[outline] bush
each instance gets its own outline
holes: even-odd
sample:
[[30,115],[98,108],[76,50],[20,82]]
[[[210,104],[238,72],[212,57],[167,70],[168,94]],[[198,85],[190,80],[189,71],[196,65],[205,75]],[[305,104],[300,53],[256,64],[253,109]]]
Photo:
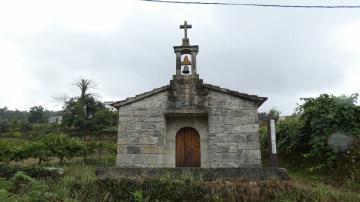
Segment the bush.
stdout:
[[51,156],[55,156],[59,158],[61,164],[63,164],[65,159],[71,159],[74,157],[79,155],[83,149],[82,144],[80,141],[74,138],[71,138],[64,134],[60,134],[52,133],[40,140],[44,148],[43,149],[49,152]]
[[335,170],[344,175],[352,179],[360,179],[357,174],[360,161],[360,150],[357,141],[360,137],[360,106],[355,105],[359,96],[355,94],[349,97],[342,96],[338,97],[331,95],[323,94],[316,98],[306,99],[304,104],[300,105],[297,111],[297,116],[287,118],[277,124],[277,143],[280,156],[285,158],[287,162],[292,163],[298,167],[302,166],[308,170],[313,171],[319,171],[331,173]]
[[56,201],[56,198],[54,194],[47,192],[49,188],[48,185],[43,182],[35,180],[35,179],[25,174],[24,172],[18,171],[11,179],[7,180],[0,179],[0,184],[6,184],[5,188],[1,189],[0,193],[0,197],[1,201]]
[[273,199],[283,193],[291,190],[292,186],[287,182],[272,180],[258,182],[244,179],[231,181],[219,181],[207,182],[195,180],[189,177],[185,177],[180,179],[171,179],[167,177],[153,178],[131,179],[126,178],[118,179],[105,179],[87,178],[81,179],[72,177],[64,179],[63,183],[58,185],[63,190],[67,190],[61,192],[63,198],[69,198],[81,201],[137,201],[142,200],[157,201],[261,201]]
[[303,153],[304,153],[299,146],[302,141],[303,141],[303,137],[301,132],[303,125],[302,121],[297,117],[295,115],[294,117],[290,117],[285,119],[278,122],[276,130],[277,140],[277,146],[279,151],[279,155],[280,155],[287,158],[294,159],[294,157],[301,158]]
[[300,117],[304,124],[301,131],[302,141],[298,143],[305,153],[305,157],[311,160],[318,162],[317,169],[326,168],[333,168],[337,166],[337,162],[342,153],[347,151],[350,148],[344,148],[344,150],[338,150],[330,145],[330,140],[334,135],[339,134],[349,137],[360,137],[360,107],[355,104],[359,95],[355,94],[349,97],[342,96],[338,97],[330,95],[324,94],[316,98],[309,99],[302,105],[298,109]]
[[0,139],[0,162],[9,162],[15,160],[20,160],[24,158],[22,155],[23,155],[23,146],[22,144],[9,141],[1,141]]
[[20,126],[18,127],[20,127],[20,131],[24,133],[26,133],[32,130],[32,125],[28,122],[20,122]]
[[44,168],[38,167],[26,167],[14,166],[8,165],[4,163],[0,163],[0,177],[8,179],[12,178],[15,174],[16,172],[21,171],[25,173],[27,175],[33,178],[38,179],[51,179],[56,180],[60,178],[60,174],[57,171],[53,170],[48,170]]
[[0,133],[8,132],[10,130],[11,126],[11,124],[6,120],[1,120],[0,123]]

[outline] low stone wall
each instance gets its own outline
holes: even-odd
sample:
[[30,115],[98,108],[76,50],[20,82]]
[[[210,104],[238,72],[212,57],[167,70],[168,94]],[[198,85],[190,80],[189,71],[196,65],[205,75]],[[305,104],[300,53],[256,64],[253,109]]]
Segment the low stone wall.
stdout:
[[97,177],[101,179],[112,178],[124,178],[147,177],[157,177],[169,175],[173,178],[176,178],[184,176],[191,176],[195,179],[199,179],[207,181],[218,180],[229,180],[239,178],[246,178],[256,180],[264,180],[272,177],[276,177],[283,180],[288,180],[289,178],[286,169],[282,168],[129,168],[111,167],[109,168],[97,168],[96,173]]

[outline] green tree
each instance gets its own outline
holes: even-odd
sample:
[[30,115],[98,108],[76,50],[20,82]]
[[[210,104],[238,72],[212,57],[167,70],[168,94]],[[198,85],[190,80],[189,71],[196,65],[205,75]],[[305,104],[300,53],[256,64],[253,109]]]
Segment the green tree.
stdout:
[[354,94],[348,97],[342,96],[337,97],[332,95],[323,94],[316,98],[306,99],[305,103],[299,106],[298,111],[300,120],[304,123],[301,131],[300,138],[298,143],[302,150],[306,152],[305,156],[310,159],[319,162],[318,168],[327,167],[334,167],[338,158],[342,151],[335,149],[330,143],[331,138],[335,137],[339,134],[349,137],[360,137],[360,107],[356,105],[358,97],[358,94]]
[[17,149],[16,145],[11,143],[12,142],[4,141],[0,141],[0,162],[8,162],[14,160]]
[[25,111],[20,111],[16,109],[17,110],[10,110],[6,107],[2,107],[4,108],[0,108],[0,120],[6,120],[10,122],[15,121],[23,121],[27,120],[27,115],[28,117],[29,112]]
[[113,123],[114,115],[110,112],[105,109],[105,107],[100,101],[96,100],[93,94],[88,92],[94,85],[93,81],[86,79],[82,79],[74,84],[80,89],[80,95],[77,97],[73,97],[65,100],[63,109],[63,126],[67,129],[74,129],[82,133],[85,140],[88,134],[94,132],[103,130],[110,126]]
[[96,111],[93,118],[90,121],[90,130],[95,131],[103,130],[112,125],[113,117],[113,112],[110,111],[104,108]]
[[30,144],[25,148],[25,153],[29,156],[27,157],[37,158],[38,160],[38,165],[39,165],[43,162],[48,160],[48,158],[50,158],[52,154],[50,150],[49,151],[47,145],[44,144],[44,141],[39,140],[41,141],[36,141]]
[[82,148],[81,142],[64,134],[51,133],[42,139],[41,140],[42,145],[43,143],[44,149],[44,150],[48,151],[51,156],[56,156],[60,160],[60,164],[64,163],[65,158],[70,160],[71,159],[76,156],[81,152]]
[[[279,150],[279,155],[283,156],[292,161],[299,167],[300,163],[311,170],[334,169],[339,168],[339,166],[346,167],[343,162],[351,162],[359,168],[360,157],[359,152],[353,151],[360,147],[354,146],[356,139],[360,139],[360,108],[357,104],[358,95],[354,94],[348,97],[344,96],[336,96],[323,94],[318,97],[305,99],[305,102],[298,107],[296,115],[279,122],[277,126],[277,138]],[[349,172],[355,172],[354,168],[353,171],[349,170]]]
[[28,121],[31,123],[42,123],[46,121],[46,113],[43,107],[41,106],[34,106],[30,108],[29,112]]
[[87,159],[88,155],[92,154],[95,150],[96,146],[96,143],[92,141],[85,141],[87,142],[83,142],[82,146],[81,144],[81,149],[79,154],[83,157],[83,158],[84,163]]

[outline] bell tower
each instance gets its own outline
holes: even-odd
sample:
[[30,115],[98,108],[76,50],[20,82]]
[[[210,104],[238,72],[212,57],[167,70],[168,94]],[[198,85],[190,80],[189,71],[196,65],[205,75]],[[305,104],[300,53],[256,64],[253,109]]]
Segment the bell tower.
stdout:
[[187,23],[185,20],[183,25],[180,25],[180,29],[184,29],[184,37],[182,40],[182,45],[180,46],[174,46],[174,51],[176,55],[176,75],[188,76],[191,75],[197,75],[196,58],[197,52],[198,54],[198,49],[199,49],[197,45],[193,46],[190,45],[189,38],[187,37],[187,33],[188,29],[192,28],[192,25]]
[[203,84],[203,80],[199,78],[199,76],[197,73],[196,58],[198,51],[198,46],[190,45],[189,39],[187,36],[187,32],[189,28],[193,27],[185,21],[183,25],[180,25],[180,29],[184,29],[184,37],[182,40],[182,46],[174,46],[174,51],[176,55],[176,73],[170,81],[170,87],[168,101],[168,113],[178,113],[182,114],[191,113],[191,114],[198,113],[206,113],[206,109],[207,91]]

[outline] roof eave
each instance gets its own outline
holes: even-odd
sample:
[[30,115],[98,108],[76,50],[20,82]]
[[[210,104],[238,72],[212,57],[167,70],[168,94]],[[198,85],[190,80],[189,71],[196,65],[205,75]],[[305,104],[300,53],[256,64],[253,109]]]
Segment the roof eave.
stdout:
[[222,88],[219,86],[217,86],[209,84],[204,84],[205,87],[212,90],[228,94],[233,95],[233,96],[249,100],[253,101],[258,104],[256,105],[259,107],[269,98],[265,97],[260,97],[256,95],[251,95],[243,93],[241,93],[237,91],[229,90],[231,89]]
[[129,97],[123,100],[118,101],[111,104],[111,106],[117,109],[118,109],[123,106],[146,98],[151,96],[169,89],[169,85],[168,85],[157,88],[150,91],[140,94],[137,95],[133,97]]

